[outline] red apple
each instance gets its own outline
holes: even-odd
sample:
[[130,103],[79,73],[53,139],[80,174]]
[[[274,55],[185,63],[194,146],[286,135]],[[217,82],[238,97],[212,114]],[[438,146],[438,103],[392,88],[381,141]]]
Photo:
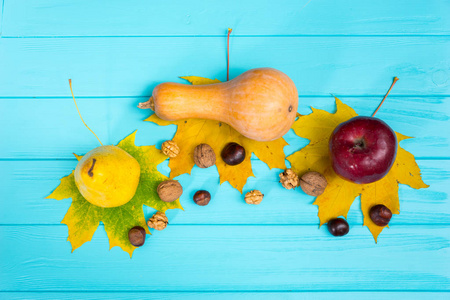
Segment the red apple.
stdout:
[[370,183],[381,179],[389,172],[396,158],[397,142],[395,132],[384,122],[378,118],[361,116],[357,116],[337,126],[330,137],[329,144],[329,150],[333,169],[338,175],[347,180],[360,184]]

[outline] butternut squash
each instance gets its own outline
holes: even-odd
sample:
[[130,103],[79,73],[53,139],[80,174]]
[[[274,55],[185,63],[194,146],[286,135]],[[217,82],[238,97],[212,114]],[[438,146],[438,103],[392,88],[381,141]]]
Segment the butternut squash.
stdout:
[[189,118],[211,119],[227,123],[243,135],[251,139],[259,141],[269,141],[277,139],[287,133],[295,120],[298,104],[298,93],[294,83],[287,75],[275,69],[269,68],[257,68],[245,72],[239,76],[227,82],[205,85],[192,85],[168,82],[160,84],[153,90],[151,101],[151,105],[157,116],[162,119],[171,121]]

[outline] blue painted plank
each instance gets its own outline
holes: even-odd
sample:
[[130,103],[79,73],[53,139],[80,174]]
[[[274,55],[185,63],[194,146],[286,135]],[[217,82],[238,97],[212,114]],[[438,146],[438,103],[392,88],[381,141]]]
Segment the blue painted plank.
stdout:
[[449,292],[385,292],[381,291],[359,292],[256,292],[226,292],[222,291],[210,292],[124,292],[120,293],[116,292],[5,292],[0,294],[1,299],[18,300],[25,300],[29,299],[36,300],[60,300],[71,299],[99,300],[104,299],[108,300],[113,299],[139,299],[143,300],[152,299],[181,299],[185,300],[212,299],[223,299],[227,300],[232,299],[254,300],[267,299],[280,300],[278,299],[293,300],[297,299],[314,300],[357,299],[373,300],[386,299],[398,299],[421,300],[425,299],[446,300],[450,297]]
[[347,237],[335,238],[326,233],[325,226],[318,230],[316,226],[174,226],[152,235],[144,246],[136,251],[132,259],[117,247],[108,252],[106,233],[102,230],[97,231],[92,241],[71,253],[70,245],[66,240],[67,229],[63,226],[0,226],[0,257],[8,258],[0,260],[0,291],[71,291],[75,290],[92,291],[235,291],[303,291],[361,291],[366,290],[413,291],[450,291],[450,228],[446,226],[435,227],[425,226],[399,226],[396,231],[389,231],[376,245],[366,229],[361,227],[353,228]]
[[2,0],[0,3],[0,37],[2,37],[3,33],[2,31],[3,27],[3,7],[4,1]]
[[417,34],[431,35],[436,34],[450,34],[449,2],[440,0],[417,1],[403,0],[391,1],[387,0],[375,1],[342,0],[338,2],[315,0],[247,1],[232,0],[225,2],[192,0],[160,1],[128,0],[125,6],[121,0],[99,1],[84,0],[63,2],[51,0],[32,1],[28,0],[5,0],[5,35],[10,36],[114,36],[165,35],[224,35],[226,28],[232,27],[238,35],[332,35]]
[[[149,96],[155,85],[165,81],[176,81],[176,76],[193,75],[225,79],[225,37],[162,37],[142,38],[70,38],[0,39],[0,96],[5,97],[26,97],[69,96],[66,79],[73,78],[77,96]],[[400,81],[393,91],[393,95],[450,95],[450,39],[446,37],[235,37],[231,43],[231,78],[248,69],[265,66],[279,69],[289,75],[297,86],[301,96],[314,95],[328,96],[330,92],[339,95],[384,95],[394,76],[400,77]]]
[[[114,0],[100,4],[94,1],[58,4],[52,1],[7,0],[3,32],[11,37],[27,36],[160,35],[219,36],[198,38],[26,39],[0,39],[0,97],[68,96],[67,77],[75,78],[80,96],[148,96],[156,83],[187,74],[224,78],[224,28],[232,26],[237,36],[232,41],[232,76],[246,69],[271,63],[289,74],[301,88],[301,95],[383,95],[393,75],[402,78],[393,93],[420,97],[394,97],[379,115],[399,131],[419,138],[405,143],[405,148],[424,158],[449,157],[449,99],[428,95],[450,95],[449,38],[445,37],[371,37],[367,35],[449,35],[449,3],[436,0],[420,3],[403,0],[369,4],[354,0],[335,3],[314,0],[301,12],[304,1],[284,1],[273,4],[260,3],[257,11],[252,3],[231,1],[228,6],[190,2],[155,3],[150,1],[132,1],[126,6]],[[170,212],[171,224],[164,232],[154,234],[132,260],[117,248],[107,253],[107,239],[102,226],[92,241],[70,255],[66,226],[0,226],[0,291],[33,291],[121,290],[126,291],[246,291],[399,290],[450,290],[448,188],[449,160],[420,160],[426,181],[432,184],[431,189],[417,191],[402,187],[400,191],[402,214],[394,217],[391,229],[384,232],[376,246],[366,228],[361,228],[361,217],[356,204],[349,216],[352,232],[342,239],[331,239],[325,228],[317,229],[316,208],[310,204],[313,199],[298,191],[285,191],[276,183],[278,170],[269,171],[263,163],[255,162],[256,179],[251,179],[246,188],[267,187],[266,200],[259,207],[250,207],[238,200],[240,195],[228,186],[217,187],[215,170],[194,170],[193,176],[182,176],[181,180],[186,189],[183,201],[187,212]],[[2,147],[0,157],[14,160],[0,161],[0,224],[57,224],[71,202],[41,199],[75,165],[75,161],[56,161],[52,158],[67,158],[74,149],[90,150],[96,142],[80,124],[67,99],[0,99]],[[159,144],[174,132],[172,128],[154,126],[140,121],[146,114],[134,108],[138,98],[82,99],[81,104],[93,103],[94,110],[83,114],[107,142],[114,143],[139,127],[138,144]],[[179,297],[260,298],[336,297],[330,293],[205,294],[173,293],[144,294],[150,298]],[[416,294],[338,293],[344,298],[390,297],[446,297],[448,293]],[[196,207],[189,198],[198,187],[214,187],[212,204],[205,208]],[[369,114],[379,98],[350,98],[358,112]],[[365,35],[361,37],[271,37],[251,38],[247,35],[280,35]],[[182,224],[213,224],[307,224],[302,226],[187,226]],[[0,297],[45,298],[56,294],[0,293]],[[305,144],[290,133],[287,137],[292,145],[285,150],[291,152]],[[332,107],[323,97],[305,100],[317,107]],[[87,298],[106,298],[112,294],[86,293]],[[51,159],[39,161],[15,160],[30,158]],[[74,294],[62,293],[60,298],[71,298]],[[167,165],[160,167],[167,174]],[[299,112],[308,111],[304,105]]]
[[[300,190],[286,190],[278,183],[280,170],[276,169],[270,171],[264,163],[254,160],[253,167],[256,178],[250,178],[243,192],[259,188],[266,196],[259,206],[250,206],[245,203],[241,194],[227,183],[220,186],[216,168],[202,169],[194,168],[191,176],[183,175],[178,178],[184,189],[181,202],[185,210],[169,210],[167,214],[171,225],[196,224],[273,224],[295,225],[302,224],[318,225],[317,206],[312,205],[314,198],[305,194]],[[71,204],[71,200],[60,200],[44,199],[59,183],[60,178],[69,174],[76,167],[76,161],[49,161],[0,161],[0,220],[0,224],[59,224]],[[431,186],[427,189],[417,190],[401,185],[399,194],[402,213],[393,217],[389,231],[398,234],[397,226],[403,224],[415,225],[420,224],[450,225],[450,199],[449,195],[450,177],[450,160],[422,160],[418,162],[422,170],[424,181]],[[199,208],[192,200],[193,194],[200,189],[206,189],[213,195],[209,206]],[[348,215],[348,222],[354,226],[361,226],[363,221],[358,198],[356,199]],[[147,219],[154,213],[154,210],[145,206],[144,211]],[[160,168],[163,173],[168,174],[167,163]]]
[[[71,98],[53,99],[17,99],[0,99],[0,111],[2,115],[0,119],[0,140],[8,147],[0,147],[0,159],[74,159],[72,152],[83,154],[98,146],[97,140],[82,124]],[[418,157],[448,157],[450,150],[450,97],[389,97],[377,115],[391,126],[394,130],[415,138],[401,142],[403,147]],[[149,110],[141,110],[136,107],[139,101],[146,101],[146,98],[78,98],[78,104],[86,122],[106,144],[115,144],[138,128],[137,144],[154,144],[160,147],[163,141],[172,138],[175,132],[175,126],[157,126],[151,122],[141,122],[153,112]],[[299,113],[308,115],[311,111],[310,107],[327,110],[331,112],[335,111],[334,97],[330,96],[324,98],[316,97],[303,97],[299,99]],[[348,97],[337,95],[346,103],[354,108],[356,112],[362,115],[370,115],[380,102],[381,97]],[[290,145],[285,148],[285,153],[288,155],[302,148],[309,142],[297,136],[291,131],[284,137]]]

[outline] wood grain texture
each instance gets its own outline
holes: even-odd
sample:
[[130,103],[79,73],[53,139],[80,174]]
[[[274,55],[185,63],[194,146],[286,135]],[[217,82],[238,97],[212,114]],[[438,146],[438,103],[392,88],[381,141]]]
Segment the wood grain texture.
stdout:
[[2,0],[0,3],[0,38],[3,34],[2,30],[3,28],[3,7],[4,1]]
[[298,299],[313,300],[321,299],[326,300],[345,299],[358,299],[372,300],[387,299],[400,299],[421,300],[425,299],[446,300],[450,296],[450,292],[384,292],[380,291],[358,292],[341,292],[337,291],[331,292],[231,292],[227,291],[205,292],[153,292],[145,291],[143,292],[44,292],[8,292],[0,293],[0,297],[2,296],[10,300],[50,300],[83,299],[87,300],[116,299],[120,300],[137,299],[145,300],[150,299],[156,299],[160,300],[175,299],[191,300],[206,299],[220,300],[239,299],[251,300],[270,299],[277,300],[281,299],[292,300]]
[[[4,0],[0,7],[0,299],[403,299],[448,299],[450,287],[450,151],[450,1],[379,0],[375,1],[342,0],[338,1],[313,0],[305,7],[309,0],[251,1],[180,1],[114,0],[106,1]],[[146,245],[136,251],[133,259],[116,247],[108,252],[108,240],[102,224],[91,241],[72,254],[65,225],[59,224],[72,201],[43,199],[76,165],[71,153],[83,154],[99,144],[82,125],[70,97],[67,79],[73,78],[75,92],[84,118],[106,144],[115,143],[138,128],[137,144],[160,144],[174,134],[175,126],[161,127],[142,121],[150,113],[136,108],[137,103],[146,99],[158,82],[180,81],[177,76],[194,75],[225,80],[225,34],[228,27],[234,28],[231,43],[231,78],[251,68],[267,66],[281,69],[295,81],[300,94],[300,113],[308,114],[311,106],[331,111],[335,108],[331,92],[363,115],[370,115],[386,91],[394,75],[400,79],[378,116],[399,132],[416,138],[402,142],[402,146],[417,156],[428,189],[414,190],[405,186],[400,187],[401,214],[393,217],[390,228],[383,232],[377,245],[362,223],[359,201],[355,201],[349,213],[350,233],[342,238],[331,238],[325,226],[318,228],[317,207],[312,205],[313,199],[299,191],[287,191],[277,182],[279,170],[272,170],[254,157],[253,168],[256,178],[250,178],[244,190],[263,189],[266,196],[260,206],[247,206],[239,193],[227,184],[219,186],[216,168],[194,169],[191,176],[184,175],[179,178],[185,190],[181,200],[186,211],[168,211],[170,224],[166,230],[149,236]],[[207,207],[197,207],[190,198],[197,189],[208,189],[214,197]],[[288,155],[308,143],[290,132],[285,136],[290,145],[284,149]],[[169,173],[167,161],[158,167],[164,175]],[[154,211],[145,208],[146,217]]]
[[[239,224],[318,225],[317,206],[312,205],[314,198],[305,194],[300,190],[286,190],[278,183],[280,170],[276,169],[270,171],[264,163],[256,160],[252,163],[256,178],[250,178],[244,189],[244,193],[252,189],[260,189],[266,196],[259,206],[250,206],[245,203],[241,194],[227,183],[220,186],[216,168],[203,169],[195,168],[191,176],[183,175],[177,178],[185,189],[180,201],[186,211],[172,210],[166,212],[172,225],[197,224],[215,224],[234,225]],[[60,224],[72,200],[60,200],[44,199],[59,183],[59,178],[68,175],[76,167],[76,161],[0,161],[0,224]],[[402,224],[416,225],[420,224],[440,226],[450,224],[450,206],[448,191],[450,184],[450,160],[418,160],[425,182],[431,186],[427,189],[415,190],[400,184],[401,214],[393,217],[389,231],[397,232],[396,227]],[[200,189],[206,189],[213,195],[209,206],[199,207],[192,200],[193,194]],[[348,216],[349,223],[356,226],[362,225],[362,216],[359,199],[356,198]],[[154,210],[145,206],[144,211],[147,218],[154,214]],[[163,173],[168,174],[168,167],[166,163],[160,168]],[[380,238],[385,238],[383,232]]]
[[424,226],[399,226],[394,234],[391,230],[375,245],[372,237],[363,227],[354,227],[348,236],[332,239],[323,226],[320,230],[315,226],[178,226],[170,227],[149,237],[145,246],[137,250],[132,259],[118,248],[113,248],[108,254],[107,238],[104,230],[97,231],[93,240],[71,254],[69,242],[64,241],[68,230],[63,226],[0,226],[0,236],[3,240],[0,255],[9,259],[0,261],[0,290],[28,291],[49,290],[71,291],[81,289],[85,290],[156,291],[250,291],[254,290],[269,291],[297,291],[301,290],[320,291],[386,290],[397,291],[432,290],[449,291],[450,243],[447,226],[434,227]]
[[125,6],[121,0],[99,1],[86,0],[63,2],[48,0],[33,1],[29,0],[5,0],[5,35],[17,37],[30,36],[116,36],[169,35],[225,35],[227,27],[233,27],[236,35],[363,35],[386,34],[403,35],[408,34],[439,35],[450,34],[449,2],[440,0],[416,1],[401,0],[393,1],[386,0],[375,1],[342,0],[338,2],[321,0],[296,0],[264,1],[259,2],[232,0],[225,3],[214,1],[161,1],[129,0]]
[[[194,75],[225,80],[226,42],[225,37],[141,37],[137,38],[64,38],[0,39],[0,96],[5,97],[42,97],[69,96],[66,79],[73,78],[76,96],[149,96],[156,84],[167,81],[176,81],[178,76]],[[234,77],[249,69],[257,67],[274,67],[284,72],[292,78],[301,96],[316,95],[328,96],[332,93],[338,95],[384,95],[394,76],[401,78],[391,95],[450,95],[450,40],[446,37],[235,37],[231,44],[231,63],[230,78]]]
[[[11,98],[9,99],[0,99],[0,111],[2,115],[0,119],[0,140],[9,147],[0,147],[0,159],[74,159],[72,153],[83,154],[98,146],[97,139],[82,125],[71,98],[57,98],[21,99]],[[396,131],[416,138],[403,141],[400,145],[418,157],[434,158],[448,157],[450,150],[450,97],[398,97],[392,96],[386,101],[377,116],[385,121]],[[79,98],[77,101],[85,120],[105,144],[116,144],[134,130],[138,130],[136,142],[145,145],[154,144],[160,147],[163,141],[173,138],[176,126],[157,126],[152,122],[141,122],[153,112],[149,110],[141,110],[136,107],[140,101],[147,101],[142,97],[132,98]],[[308,115],[312,107],[335,112],[335,102],[332,96],[326,97],[300,97],[299,102],[299,113]],[[337,95],[345,103],[352,106],[359,115],[371,115],[382,97],[349,97]],[[289,144],[284,150],[289,155],[305,146],[309,141],[299,137],[291,131],[284,137]]]

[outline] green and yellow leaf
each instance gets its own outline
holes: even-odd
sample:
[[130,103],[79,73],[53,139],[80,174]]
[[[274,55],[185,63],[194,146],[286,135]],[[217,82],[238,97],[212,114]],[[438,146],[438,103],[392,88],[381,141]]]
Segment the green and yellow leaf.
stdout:
[[[135,226],[141,226],[149,233],[143,211],[143,205],[145,205],[164,212],[168,209],[182,208],[178,200],[171,203],[167,203],[160,200],[156,192],[157,185],[168,178],[157,171],[157,165],[167,158],[161,152],[153,146],[138,146],[134,145],[136,131],[120,142],[117,146],[123,149],[135,158],[139,163],[141,167],[140,181],[134,197],[127,203],[119,207],[107,208],[98,207],[85,200],[76,187],[74,179],[74,172],[67,176],[62,178],[59,186],[46,198],[60,200],[68,198],[72,198],[72,203],[64,218],[61,223],[66,224],[69,230],[69,235],[68,239],[72,246],[72,251],[91,240],[93,235],[101,222],[103,222],[110,244],[110,248],[118,246],[123,250],[129,253],[131,258],[133,252],[136,248],[129,243],[128,236],[128,230]],[[75,155],[78,160],[83,156]]]

